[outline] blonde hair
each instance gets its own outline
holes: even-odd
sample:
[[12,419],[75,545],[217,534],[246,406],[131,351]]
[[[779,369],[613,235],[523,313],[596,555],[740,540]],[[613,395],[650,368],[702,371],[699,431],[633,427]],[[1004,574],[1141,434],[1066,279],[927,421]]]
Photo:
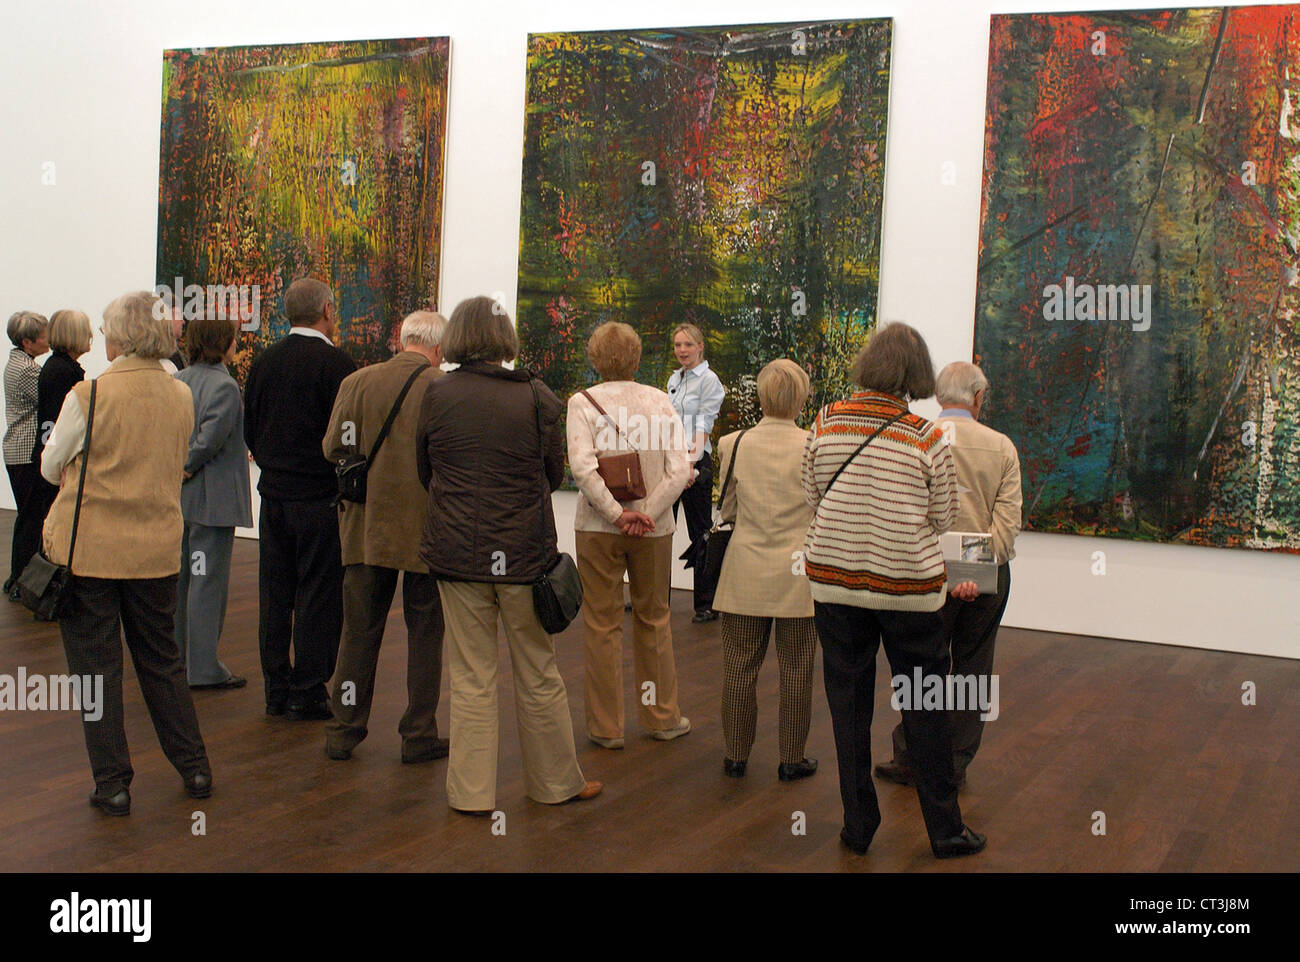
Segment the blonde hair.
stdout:
[[809,396],[810,380],[808,373],[793,360],[782,358],[768,363],[757,376],[757,389],[759,404],[765,416],[793,420],[803,408]]
[[692,340],[703,348],[705,347],[705,341],[704,336],[700,328],[693,324],[686,322],[678,324],[673,330],[671,336],[673,341],[675,341],[676,335],[683,332],[687,333]]
[[588,358],[599,376],[609,380],[633,380],[639,365],[642,352],[641,338],[632,327],[624,323],[611,321],[599,325],[589,338],[587,345]]
[[74,309],[63,309],[55,312],[51,317],[48,331],[51,350],[62,350],[74,357],[84,354],[90,349],[93,337],[90,321],[87,313]]
[[164,312],[161,299],[153,291],[134,291],[120,296],[103,310],[104,323],[103,332],[106,340],[115,343],[122,355],[132,355],[145,359],[160,359],[169,357],[177,350],[169,312]]

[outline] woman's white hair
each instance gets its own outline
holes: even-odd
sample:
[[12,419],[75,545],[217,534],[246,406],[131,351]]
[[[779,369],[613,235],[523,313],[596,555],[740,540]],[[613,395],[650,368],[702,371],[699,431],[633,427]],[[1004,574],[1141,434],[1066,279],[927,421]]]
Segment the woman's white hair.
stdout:
[[969,362],[953,362],[944,367],[936,379],[935,396],[939,403],[946,406],[955,405],[974,406],[976,394],[987,389],[989,385],[986,377],[979,367]]
[[146,359],[160,359],[169,357],[177,350],[170,315],[154,309],[161,299],[153,291],[133,291],[120,296],[103,310],[104,323],[103,332],[106,340],[116,344],[121,354],[132,355]]

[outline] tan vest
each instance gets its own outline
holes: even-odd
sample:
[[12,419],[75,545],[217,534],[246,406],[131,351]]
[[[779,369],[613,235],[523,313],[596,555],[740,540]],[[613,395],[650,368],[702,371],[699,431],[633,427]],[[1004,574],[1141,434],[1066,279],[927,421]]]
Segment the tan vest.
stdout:
[[[157,361],[128,356],[117,359],[99,378],[86,477],[72,571],[79,576],[112,579],[161,578],[179,573],[183,524],[180,506],[180,490],[194,414],[190,388],[167,373]],[[52,562],[66,564],[83,452],[74,457],[63,470],[63,482],[43,529],[44,551]],[[72,389],[85,417],[89,409],[90,381],[82,381]]]

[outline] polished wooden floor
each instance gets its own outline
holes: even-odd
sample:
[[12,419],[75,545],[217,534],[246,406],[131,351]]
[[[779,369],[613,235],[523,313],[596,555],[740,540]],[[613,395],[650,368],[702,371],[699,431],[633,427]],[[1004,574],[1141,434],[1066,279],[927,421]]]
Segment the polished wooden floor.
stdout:
[[[840,806],[829,717],[818,671],[809,754],[822,760],[818,775],[797,783],[776,780],[776,668],[772,651],[760,679],[760,727],[747,778],[735,781],[722,774],[718,624],[692,625],[688,594],[675,592],[673,624],[681,703],[695,728],[687,737],[661,744],[630,729],[625,751],[606,751],[584,740],[581,629],[577,625],[556,640],[585,774],[605,782],[605,794],[590,802],[550,808],[524,797],[505,645],[498,806],[505,814],[505,835],[493,835],[491,821],[451,813],[445,802],[445,763],[401,765],[397,724],[404,706],[405,636],[397,604],[390,618],[368,739],[345,764],[325,759],[321,723],[293,723],[264,715],[257,652],[256,542],[237,539],[223,660],[251,682],[245,690],[194,694],[216,782],[212,798],[194,803],[160,752],[131,669],[126,674],[127,727],[136,772],[129,818],[105,818],[86,803],[92,784],[79,722],[70,712],[0,712],[0,871],[659,871],[1121,872],[1296,871],[1300,862],[1300,662],[1004,628],[998,641],[1001,717],[989,725],[961,801],[966,822],[989,836],[988,850],[974,858],[937,863],[929,852],[914,791],[878,782],[883,822],[867,857],[855,857],[839,846]],[[0,672],[67,672],[57,626],[37,623],[19,606],[0,602]],[[873,749],[887,758],[892,723],[882,654]],[[0,512],[0,543],[8,545],[13,512]],[[1244,681],[1256,683],[1257,705],[1240,704]],[[206,817],[206,836],[191,833],[196,810]],[[1106,835],[1093,834],[1096,812],[1105,813]],[[791,833],[798,812],[806,817],[806,835]],[[445,681],[439,720],[445,732],[448,706]],[[630,689],[626,714],[636,717]]]

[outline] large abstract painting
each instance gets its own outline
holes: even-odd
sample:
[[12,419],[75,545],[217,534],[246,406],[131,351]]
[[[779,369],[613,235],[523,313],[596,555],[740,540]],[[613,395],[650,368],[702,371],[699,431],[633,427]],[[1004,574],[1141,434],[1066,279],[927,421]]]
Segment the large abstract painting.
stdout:
[[449,44],[447,37],[391,40],[166,51],[164,59],[157,266],[157,283],[182,299],[188,317],[202,310],[239,310],[242,348],[237,365],[242,379],[255,353],[287,332],[281,297],[291,280],[310,273],[332,284],[340,316],[339,341],[362,365],[390,357],[402,316],[437,303]]
[[716,432],[753,422],[759,416],[754,376],[771,359],[790,356],[810,370],[815,388],[810,408],[846,392],[848,362],[876,321],[880,227],[888,108],[891,20],[531,35],[529,40],[518,306],[522,361],[538,370],[558,394],[568,395],[595,381],[584,351],[589,332],[607,319],[629,323],[641,333],[644,349],[638,380],[663,387],[672,371],[671,331],[679,322],[692,322],[705,332],[708,359],[729,392]]
[[1034,530],[1294,552],[1300,550],[1300,279],[1300,5],[992,17],[975,351],[992,384],[988,421],[1011,436],[1022,454],[1026,525]]

